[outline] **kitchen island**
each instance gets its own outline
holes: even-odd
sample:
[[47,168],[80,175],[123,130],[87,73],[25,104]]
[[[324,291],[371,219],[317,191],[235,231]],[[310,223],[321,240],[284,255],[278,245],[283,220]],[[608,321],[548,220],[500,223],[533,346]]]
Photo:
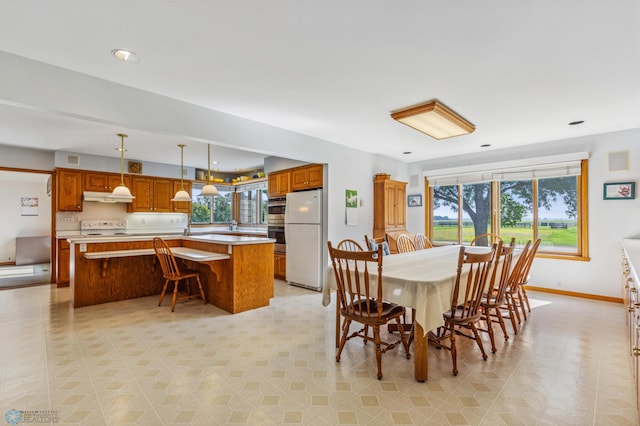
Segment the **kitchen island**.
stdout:
[[[274,295],[273,262],[273,239],[258,237],[210,234],[193,236],[180,236],[172,235],[162,236],[170,247],[182,247],[184,252],[209,252],[211,256],[181,256],[185,268],[199,270],[207,301],[212,304],[231,313],[236,313],[269,305],[270,298]],[[164,281],[160,266],[153,251],[153,235],[139,236],[122,236],[69,238],[70,248],[70,273],[71,303],[74,308],[160,294]]]

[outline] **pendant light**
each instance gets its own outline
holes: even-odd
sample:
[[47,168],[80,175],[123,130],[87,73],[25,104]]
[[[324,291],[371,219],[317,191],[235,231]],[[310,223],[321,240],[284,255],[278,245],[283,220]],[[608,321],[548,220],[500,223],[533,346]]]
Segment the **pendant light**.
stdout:
[[124,139],[129,135],[123,134],[117,134],[121,139],[120,155],[121,181],[120,185],[114,188],[113,192],[107,198],[116,198],[122,200],[133,200],[135,197],[131,193],[129,189],[125,186],[124,181],[124,154],[125,150],[124,145]]
[[171,201],[178,202],[192,202],[192,199],[189,193],[184,189],[183,174],[183,153],[185,144],[177,144],[181,149],[181,167],[180,171],[181,181],[181,190],[179,190]]
[[211,181],[210,168],[211,160],[210,155],[211,157],[210,150],[210,144],[208,144],[208,167],[207,180],[207,184],[202,188],[201,193],[202,196],[213,196],[218,195],[218,191],[216,187],[212,184],[210,183]]

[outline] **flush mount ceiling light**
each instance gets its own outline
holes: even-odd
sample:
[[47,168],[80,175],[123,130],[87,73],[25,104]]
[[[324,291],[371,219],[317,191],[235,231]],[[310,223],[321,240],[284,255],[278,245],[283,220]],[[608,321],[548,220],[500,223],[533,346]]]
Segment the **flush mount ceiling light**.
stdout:
[[183,153],[185,144],[178,144],[181,150],[181,166],[180,170],[181,186],[181,190],[179,190],[171,201],[178,202],[192,202],[191,196],[189,194],[184,188],[183,175]]
[[115,58],[123,62],[128,63],[135,63],[139,62],[139,58],[136,53],[125,49],[115,49],[111,51],[111,53]]
[[475,130],[475,126],[453,111],[448,108],[437,100],[432,100],[425,103],[396,111],[391,114],[392,118],[402,123],[439,140],[471,133]]
[[210,184],[211,180],[210,169],[211,160],[210,155],[211,157],[210,150],[210,146],[208,143],[208,164],[207,183],[202,189],[201,191],[201,195],[206,196],[213,196],[218,195],[218,191],[216,187],[212,184]]
[[129,189],[125,186],[124,181],[124,154],[125,150],[124,145],[124,139],[128,136],[125,134],[117,134],[121,139],[120,155],[121,169],[121,182],[119,186],[115,187],[112,193],[107,198],[115,198],[123,200],[133,200],[135,197],[131,193]]

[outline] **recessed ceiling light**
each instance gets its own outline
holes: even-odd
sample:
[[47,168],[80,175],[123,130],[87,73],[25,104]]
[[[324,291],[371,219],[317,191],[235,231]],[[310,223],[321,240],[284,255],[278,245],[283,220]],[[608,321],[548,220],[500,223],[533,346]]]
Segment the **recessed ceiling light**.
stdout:
[[574,121],[569,123],[569,125],[576,125],[583,124],[584,122],[584,120],[577,120],[579,121]]
[[479,146],[483,148],[487,147],[489,147],[492,145],[490,144],[483,144]]
[[136,53],[125,49],[115,49],[111,51],[111,52],[114,57],[119,60],[126,63],[135,63],[139,62],[139,58]]
[[410,151],[406,151],[402,153],[405,155],[408,155],[413,153]]

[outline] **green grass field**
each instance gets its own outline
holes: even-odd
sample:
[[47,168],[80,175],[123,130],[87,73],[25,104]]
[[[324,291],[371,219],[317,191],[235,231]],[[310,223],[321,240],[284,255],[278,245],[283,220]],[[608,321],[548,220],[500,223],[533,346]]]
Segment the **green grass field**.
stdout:
[[[569,226],[566,228],[561,228],[553,229],[548,226],[539,226],[538,231],[538,235],[542,240],[542,244],[549,247],[555,247],[561,249],[576,248],[578,240],[577,235],[577,226]],[[532,228],[524,228],[502,227],[499,234],[507,241],[515,236],[518,247],[524,245],[528,240],[533,238],[533,232]],[[433,240],[436,242],[457,242],[457,228],[453,226],[434,226],[434,236]],[[473,226],[465,226],[463,229],[463,242],[469,243],[475,235]]]

